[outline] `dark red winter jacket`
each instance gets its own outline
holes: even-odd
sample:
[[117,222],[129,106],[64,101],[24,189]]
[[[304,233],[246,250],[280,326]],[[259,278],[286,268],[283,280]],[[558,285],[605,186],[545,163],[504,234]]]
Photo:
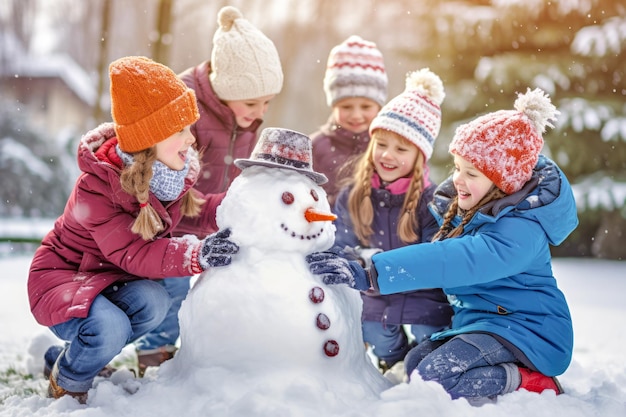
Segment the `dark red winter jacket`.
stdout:
[[[236,159],[249,157],[257,141],[257,131],[262,122],[259,118],[247,128],[242,128],[237,125],[234,114],[231,109],[218,98],[211,85],[209,75],[211,70],[210,62],[207,61],[183,71],[179,76],[186,85],[195,91],[200,115],[199,120],[192,126],[191,130],[196,139],[196,147],[200,152],[202,160],[201,173],[195,188],[204,194],[225,192],[232,182],[242,172],[232,163]],[[175,235],[191,233],[203,237],[207,234],[215,232],[214,229],[203,229],[198,219],[190,218],[185,218],[176,229]]]
[[[198,176],[199,162],[191,163],[183,193],[174,201],[163,203],[150,193],[149,202],[161,218],[165,229],[152,240],[146,241],[130,230],[139,212],[139,204],[136,197],[125,192],[119,183],[122,163],[115,151],[117,141],[112,123],[105,123],[85,135],[81,140],[78,151],[78,163],[81,173],[69,198],[63,214],[57,219],[52,230],[45,236],[31,263],[28,281],[28,293],[31,310],[37,322],[48,327],[74,318],[83,318],[87,316],[93,300],[103,289],[116,282],[123,282],[145,278],[158,279],[193,275],[195,270],[192,266],[192,254],[200,242],[194,237],[171,238],[171,232],[181,219],[182,195],[192,187]],[[209,195],[202,209],[201,220],[215,227],[215,212],[225,194]]]
[[329,203],[333,208],[337,195],[341,188],[338,183],[340,169],[345,163],[352,164],[355,158],[366,150],[370,139],[369,133],[367,130],[358,134],[349,131],[337,125],[332,115],[324,126],[310,136],[312,144],[313,170],[325,174],[328,178],[328,182],[322,185],[327,194]]

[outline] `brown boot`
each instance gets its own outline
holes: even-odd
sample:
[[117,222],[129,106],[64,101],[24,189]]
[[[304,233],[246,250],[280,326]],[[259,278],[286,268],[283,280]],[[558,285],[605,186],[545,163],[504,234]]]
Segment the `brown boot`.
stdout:
[[549,377],[539,372],[530,370],[530,369],[520,367],[519,370],[521,377],[521,383],[518,389],[525,389],[532,392],[540,393],[546,390],[551,390],[555,391],[557,395],[564,393],[564,392],[559,382],[556,377]]
[[47,392],[47,397],[57,399],[62,397],[68,395],[76,399],[80,404],[86,404],[88,393],[86,392],[72,392],[68,391],[61,387],[57,384],[58,370],[58,366],[56,362],[49,376],[49,384]]
[[167,345],[155,349],[147,350],[137,350],[138,368],[138,373],[139,377],[143,377],[148,367],[158,367],[162,363],[172,358],[177,350],[176,346]]

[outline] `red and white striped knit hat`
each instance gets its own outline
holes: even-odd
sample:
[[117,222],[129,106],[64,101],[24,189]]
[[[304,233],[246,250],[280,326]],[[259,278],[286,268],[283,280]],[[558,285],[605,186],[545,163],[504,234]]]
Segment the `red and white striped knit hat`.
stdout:
[[551,123],[559,113],[546,94],[538,88],[533,90],[528,89],[525,94],[519,94],[514,104],[515,110],[502,110],[487,114],[458,127],[449,148],[450,153],[458,155],[470,162],[500,189],[507,194],[513,194],[521,189],[531,176],[544,142],[542,136],[547,127],[554,127]]
[[323,85],[328,105],[332,106],[342,99],[352,97],[364,97],[370,99],[383,106],[387,98],[388,77],[386,73],[382,54],[377,48],[374,42],[364,40],[356,35],[352,35],[346,40],[332,49],[329,55]]

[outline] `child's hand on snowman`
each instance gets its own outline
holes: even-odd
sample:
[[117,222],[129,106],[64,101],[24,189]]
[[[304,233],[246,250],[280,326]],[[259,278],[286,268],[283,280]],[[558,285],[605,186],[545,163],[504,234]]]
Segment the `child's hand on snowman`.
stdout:
[[322,276],[322,280],[326,285],[342,284],[346,284],[355,289],[362,291],[368,290],[371,286],[369,274],[357,261],[349,261],[342,257],[332,252],[316,252],[306,256],[311,273]]
[[225,229],[208,236],[201,242],[198,257],[198,261],[203,270],[213,267],[225,266],[230,264],[232,260],[232,255],[237,253],[239,249],[238,245],[228,239],[231,233],[230,229]]

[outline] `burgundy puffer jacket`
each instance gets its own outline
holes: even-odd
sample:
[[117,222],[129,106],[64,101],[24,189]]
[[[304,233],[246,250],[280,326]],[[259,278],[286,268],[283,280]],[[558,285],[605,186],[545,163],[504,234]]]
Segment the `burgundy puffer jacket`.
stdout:
[[[170,233],[181,219],[181,197],[165,204],[150,193],[149,202],[162,219],[165,229],[152,240],[146,241],[130,230],[139,212],[139,204],[136,198],[123,190],[120,183],[121,161],[115,150],[117,140],[112,123],[105,123],[85,135],[81,140],[78,151],[78,164],[82,172],[69,198],[63,214],[55,221],[54,228],[44,238],[31,263],[28,281],[28,293],[31,310],[37,322],[48,327],[74,318],[83,318],[87,316],[93,300],[103,289],[116,282],[124,282],[143,278],[154,279],[189,276],[194,274],[192,254],[197,249],[199,242],[195,237],[170,238]],[[201,215],[202,221],[210,223],[215,228],[215,211],[225,194],[207,196]],[[199,163],[191,164],[183,193],[188,191],[197,179]]]
[[[209,76],[211,70],[209,60],[196,66],[183,71],[179,76],[186,85],[195,91],[200,115],[199,120],[192,126],[191,130],[196,139],[196,147],[201,154],[202,162],[201,173],[195,188],[204,194],[225,192],[232,182],[242,172],[232,163],[236,159],[249,157],[257,141],[257,131],[262,122],[259,118],[247,128],[242,128],[237,125],[234,112],[218,98],[211,86]],[[176,229],[175,236],[190,233],[202,237],[216,231],[212,229],[203,229],[201,223],[195,218],[185,218]]]
[[367,130],[358,134],[353,133],[336,124],[332,116],[331,116],[325,125],[320,128],[320,130],[310,135],[312,142],[312,147],[313,167],[315,171],[325,174],[328,178],[328,182],[322,185],[327,194],[329,203],[333,208],[337,195],[340,190],[339,179],[340,169],[346,164],[353,164],[357,156],[362,154],[367,148],[370,138],[369,133]]

